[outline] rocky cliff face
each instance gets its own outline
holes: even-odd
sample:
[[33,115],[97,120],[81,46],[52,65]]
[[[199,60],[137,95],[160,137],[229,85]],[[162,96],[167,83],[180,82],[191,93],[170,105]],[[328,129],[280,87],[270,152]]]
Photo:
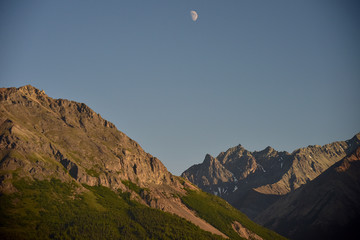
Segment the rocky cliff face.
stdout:
[[52,99],[43,92],[31,86],[27,86],[19,88],[0,89],[0,135],[0,145],[2,150],[1,163],[2,172],[21,168],[20,174],[39,179],[52,175],[65,180],[75,179],[76,181],[90,185],[102,185],[114,188],[123,188],[121,180],[129,180],[141,185],[152,184],[177,184],[173,177],[159,160],[147,153],[134,141],[121,132],[111,123],[104,119],[84,104],[62,99]]
[[310,146],[296,150],[292,153],[284,152],[279,152],[270,147],[268,147],[261,151],[250,152],[239,145],[219,154],[216,158],[207,155],[203,163],[191,167],[181,175],[186,178],[207,192],[220,196],[245,213],[251,218],[255,217],[282,196],[296,189],[314,179],[331,166],[343,158],[358,147],[360,143],[360,134],[356,134],[351,140],[336,142],[322,146]]
[[257,217],[258,222],[279,232],[292,239],[354,239],[358,231],[360,212],[360,146],[353,153],[335,164],[312,181],[283,197],[276,202]]
[[[18,88],[0,88],[0,194],[9,194],[19,191],[12,185],[13,179],[44,180],[55,178],[67,183],[76,182],[78,187],[78,191],[87,191],[82,184],[93,186],[103,186],[131,193],[131,198],[145,205],[178,215],[188,220],[203,229],[219,235],[226,236],[181,203],[180,197],[186,194],[186,189],[197,189],[196,187],[180,178],[172,175],[161,162],[160,160],[147,153],[133,140],[120,131],[110,122],[104,119],[84,104],[62,99],[53,99],[43,92],[29,85]],[[137,191],[136,186],[148,191]]]

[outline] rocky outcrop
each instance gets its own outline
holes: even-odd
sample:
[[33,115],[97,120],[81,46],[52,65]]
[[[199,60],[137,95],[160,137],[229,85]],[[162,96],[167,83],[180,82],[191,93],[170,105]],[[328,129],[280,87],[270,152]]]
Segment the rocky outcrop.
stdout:
[[261,151],[252,152],[245,149],[240,145],[229,149],[225,152],[220,153],[216,158],[207,155],[203,163],[191,167],[181,175],[186,178],[207,192],[220,196],[245,213],[251,218],[255,218],[260,213],[281,197],[314,179],[331,166],[356,149],[360,144],[360,134],[356,134],[351,140],[336,142],[322,146],[317,145],[299,149],[291,153],[285,152],[279,152],[270,147],[268,147]]
[[243,226],[239,222],[235,221],[234,222],[232,225],[233,229],[243,238],[248,239],[259,240],[263,240],[263,238],[262,238],[256,234],[250,231]]
[[357,235],[360,218],[360,146],[354,152],[342,160],[336,163],[312,181],[285,196],[280,199],[259,215],[256,219],[258,222],[292,239],[354,239]]
[[[5,171],[20,167],[30,170],[21,172],[32,178],[39,178],[43,176],[54,175],[64,180],[70,177],[77,181],[90,185],[100,184],[114,188],[119,188],[123,179],[132,181],[142,186],[152,183],[159,184],[176,184],[173,177],[159,160],[147,153],[134,141],[121,132],[111,123],[104,119],[84,104],[62,99],[52,99],[43,92],[31,86],[19,87],[21,88],[0,89],[0,147],[5,156],[1,156],[1,169]],[[47,170],[42,171],[39,166]]]
[[23,178],[30,180],[59,179],[64,182],[75,182],[78,187],[78,191],[87,191],[82,184],[93,186],[104,186],[112,189],[130,193],[130,198],[148,206],[178,215],[197,225],[204,230],[226,237],[223,233],[198,216],[181,202],[180,197],[186,194],[185,189],[200,190],[187,181],[172,175],[166,168],[159,159],[147,153],[133,140],[117,129],[114,124],[104,119],[84,104],[62,99],[54,99],[46,95],[45,92],[28,85],[20,88],[0,88],[0,194],[8,194],[18,191],[12,184],[13,180]]
[[211,185],[216,185],[220,183],[224,183],[232,181],[234,181],[233,174],[229,171],[216,159],[211,156],[212,155],[207,154],[203,163],[204,164],[200,164],[192,166],[189,170],[189,171],[194,172],[196,172],[196,174],[187,176],[188,180],[189,180],[194,183],[197,183],[200,188]]

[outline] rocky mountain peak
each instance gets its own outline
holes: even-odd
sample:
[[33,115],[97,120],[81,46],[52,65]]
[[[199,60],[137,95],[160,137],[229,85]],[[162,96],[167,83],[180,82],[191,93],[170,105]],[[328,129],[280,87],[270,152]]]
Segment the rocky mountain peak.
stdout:
[[225,152],[229,154],[237,152],[242,152],[247,150],[240,144],[237,145],[237,146],[229,148],[229,149]]
[[[188,179],[206,191],[217,194],[222,190],[220,196],[234,205],[251,217],[255,216],[263,209],[268,206],[279,196],[287,194],[305,184],[318,176],[328,168],[354,150],[360,145],[359,134],[358,135],[347,141],[336,142],[322,146],[310,146],[295,150],[291,154],[287,152],[279,152],[271,147],[267,147],[261,151],[256,151],[252,152],[245,149],[240,145],[230,148],[225,152],[220,153],[214,161],[218,162],[210,172],[208,165],[202,164],[196,165],[196,168],[190,168],[184,172],[182,176]],[[211,174],[211,172],[221,172],[225,174]],[[252,198],[258,199],[256,204]],[[203,179],[208,179],[205,185]],[[222,178],[216,179],[218,175]]]
[[245,148],[240,144],[237,145],[237,146],[230,148],[229,148],[228,152],[229,150],[234,151],[245,150]]
[[278,153],[275,149],[269,146],[264,149],[260,151],[254,151],[252,154],[258,158],[270,158],[276,156]]
[[[47,175],[55,175],[64,180],[71,177],[77,181],[91,185],[103,185],[115,188],[123,188],[122,180],[127,179],[142,185],[153,183],[159,184],[164,183],[170,184],[174,183],[174,178],[160,161],[146,152],[134,141],[121,132],[111,123],[96,113],[85,104],[63,99],[53,99],[45,94],[45,92],[29,85],[17,88],[0,88],[0,143],[8,148],[12,146],[11,152],[4,156],[0,168],[4,169],[21,167],[29,170],[22,172],[31,178],[40,179]],[[36,158],[43,159],[40,163],[29,161],[29,154]],[[59,168],[58,164],[64,168]]]
[[270,153],[274,151],[274,150],[271,146],[267,146],[263,151],[267,153]]
[[[96,113],[85,104],[63,99],[53,99],[42,91],[29,85],[19,88],[0,88],[0,191],[1,203],[8,204],[1,209],[2,225],[0,234],[4,240],[3,233],[13,231],[13,235],[4,239],[34,238],[44,231],[49,231],[39,238],[78,238],[85,228],[87,232],[90,226],[105,226],[99,231],[108,235],[94,238],[119,239],[125,232],[140,239],[149,238],[161,238],[173,236],[174,239],[190,235],[186,233],[170,235],[166,232],[174,230],[174,224],[164,227],[164,216],[175,218],[174,214],[184,218],[204,230],[227,238],[238,239],[238,233],[231,231],[222,224],[215,226],[212,218],[205,220],[200,217],[202,212],[195,202],[202,202],[202,205],[219,206],[232,213],[224,215],[229,228],[234,221],[239,222],[238,227],[249,221],[240,215],[232,220],[226,216],[233,218],[235,211],[228,210],[229,204],[225,204],[202,192],[188,181],[172,175],[158,159],[143,150],[138,143],[116,129],[114,125]],[[233,181],[232,174],[225,169],[216,158],[208,154],[203,161],[210,178],[202,178],[203,184],[217,184],[213,181]],[[25,224],[32,232],[34,224],[38,226],[31,237],[27,237],[28,230],[23,231],[22,238],[18,234]],[[55,223],[62,235],[53,235],[46,221]],[[78,231],[73,227],[74,217],[86,227]],[[149,221],[162,218],[153,225],[156,229],[143,228],[143,224],[148,225]],[[156,208],[173,214],[163,215],[158,211],[148,211],[148,207]],[[195,233],[192,225],[185,228],[195,235],[189,238],[197,238],[202,236]],[[12,226],[20,218],[29,220],[27,226],[22,220],[19,226]],[[93,221],[93,216],[102,216],[98,221]],[[177,218],[176,223],[182,228],[181,220]],[[64,209],[66,209],[66,219],[62,219]],[[80,212],[84,213],[85,218],[78,217]],[[89,220],[92,224],[84,223],[84,219]],[[269,231],[265,234],[277,236]],[[10,221],[5,228],[4,221]],[[153,235],[155,231],[161,235]],[[247,232],[255,233],[246,228]],[[128,239],[135,239],[132,237],[124,237]],[[257,231],[258,226],[252,229]],[[149,229],[151,234],[144,229]],[[54,222],[56,214],[58,218]],[[71,214],[73,218],[67,218]],[[71,210],[67,206],[72,206]]]
[[[18,191],[12,183],[14,179],[25,179],[32,182],[55,179],[65,183],[75,184],[79,192],[88,191],[82,186],[101,186],[110,188],[116,191],[129,192],[131,198],[143,204],[179,215],[197,224],[198,221],[203,222],[199,226],[207,229],[209,224],[195,216],[185,205],[179,204],[180,198],[171,196],[187,193],[183,188],[198,189],[186,181],[181,180],[169,172],[159,159],[145,152],[138,143],[116,129],[114,125],[96,113],[85,104],[63,99],[54,99],[46,95],[45,92],[28,85],[20,88],[0,88],[0,193],[11,194]],[[216,233],[216,229],[210,230]]]
[[360,143],[360,133],[359,133],[357,134],[353,137],[353,138],[348,141],[348,143],[352,144],[350,143],[352,143],[356,145]]
[[279,232],[292,239],[340,239],[355,236],[358,232],[360,209],[360,183],[360,146],[331,166],[314,179],[279,199],[262,212],[256,217],[256,221]]
[[31,85],[24,85],[26,86],[19,87],[18,90],[19,92],[27,94],[26,93],[32,94],[34,93],[39,95],[41,94],[45,94],[45,91],[44,90],[40,90]]
[[205,158],[204,159],[203,164],[207,165],[211,165],[214,161],[216,159],[209,154],[206,154]]
[[227,163],[229,160],[232,161],[234,159],[249,155],[249,152],[240,144],[236,146],[228,149],[226,152],[221,152],[216,158],[223,164],[229,164]]

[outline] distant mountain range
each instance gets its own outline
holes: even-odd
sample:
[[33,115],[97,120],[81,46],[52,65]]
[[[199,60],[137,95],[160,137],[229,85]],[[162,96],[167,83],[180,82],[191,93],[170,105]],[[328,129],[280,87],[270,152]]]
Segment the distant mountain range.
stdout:
[[[270,147],[258,152],[251,152],[239,145],[219,154],[216,158],[207,154],[202,164],[195,165],[186,170],[182,175],[205,191],[220,196],[254,220],[288,237],[296,239],[319,239],[333,237],[331,229],[336,226],[340,232],[343,228],[350,228],[349,225],[354,216],[360,216],[358,211],[360,204],[357,200],[360,195],[358,186],[360,174],[356,166],[350,168],[353,179],[353,182],[335,174],[329,174],[328,171],[347,159],[352,159],[360,144],[360,133],[349,140],[336,142],[322,146],[310,146],[296,150],[292,153],[284,152],[279,152]],[[335,211],[332,215],[325,217],[316,213],[305,215],[306,209],[311,209],[318,201],[328,201],[332,203],[320,208],[322,212],[331,208],[340,210],[354,208],[354,213],[347,212],[343,213]],[[322,184],[333,181],[337,182],[334,186],[329,184],[327,190],[335,193],[332,195],[323,195],[318,192]],[[320,221],[322,230],[314,234]],[[340,215],[343,222],[336,222]],[[349,190],[345,194],[340,193],[345,189]],[[336,205],[345,205],[336,209]],[[355,160],[351,165],[357,165]],[[303,201],[309,195],[308,201]]]
[[336,163],[312,181],[306,184],[277,201],[262,213],[255,219],[260,223],[294,239],[357,239],[358,228],[360,221],[360,148],[359,146],[353,153]]
[[234,208],[221,198],[205,193],[185,179],[172,175],[158,159],[147,153],[133,140],[120,131],[110,122],[104,119],[84,104],[62,99],[53,99],[40,90],[29,85],[18,88],[0,88],[0,239],[225,239],[286,239],[276,233],[253,222],[245,215]]

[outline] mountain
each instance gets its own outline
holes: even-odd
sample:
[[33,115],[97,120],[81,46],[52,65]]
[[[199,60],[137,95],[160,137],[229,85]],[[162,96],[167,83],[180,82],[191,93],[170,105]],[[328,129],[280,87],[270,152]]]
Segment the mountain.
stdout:
[[223,200],[203,192],[185,179],[172,175],[157,158],[147,153],[133,140],[120,131],[110,122],[104,119],[84,104],[62,99],[52,99],[43,91],[29,85],[18,88],[0,88],[0,239],[221,239],[225,238],[234,239],[252,238],[261,239],[285,239],[279,235],[254,223]]
[[293,239],[357,239],[358,231],[358,227],[360,223],[360,146],[351,155],[336,163],[312,181],[285,196],[279,200],[263,212],[257,217],[257,221],[268,227]]
[[264,150],[251,152],[239,145],[219,154],[216,158],[206,154],[203,163],[192,166],[181,175],[205,191],[220,196],[253,219],[272,204],[285,195],[291,192],[314,179],[331,166],[355,150],[360,144],[360,133],[349,140],[336,142],[322,146],[310,146],[296,150],[292,153],[284,152],[279,152],[270,147],[265,148]]

